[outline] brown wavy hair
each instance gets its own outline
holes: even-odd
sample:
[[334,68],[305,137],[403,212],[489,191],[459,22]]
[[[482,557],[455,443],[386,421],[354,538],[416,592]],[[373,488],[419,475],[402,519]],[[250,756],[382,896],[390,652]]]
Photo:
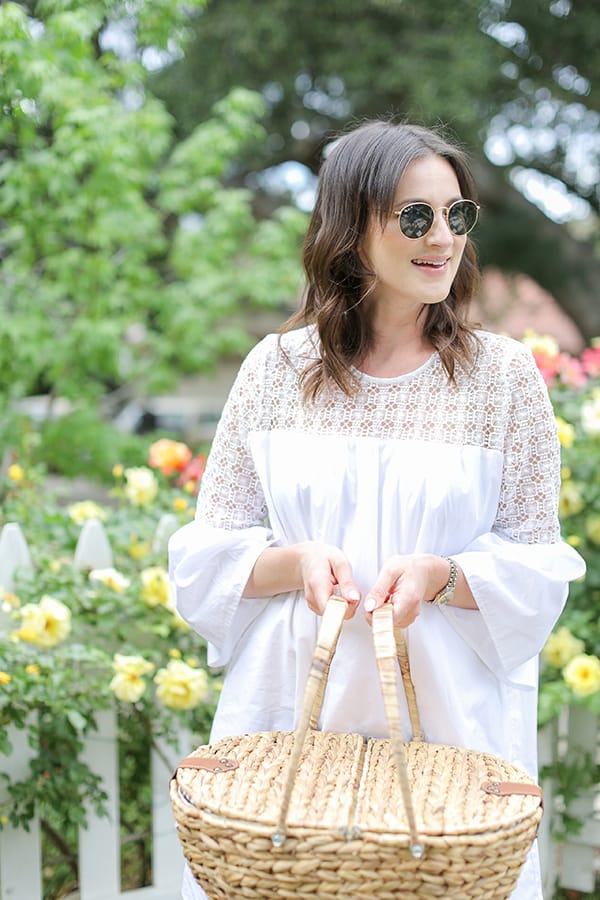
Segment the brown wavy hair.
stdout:
[[[333,383],[349,396],[358,391],[360,384],[350,368],[363,358],[372,345],[372,306],[367,300],[375,285],[375,276],[361,261],[359,251],[372,215],[377,215],[382,228],[394,210],[394,200],[398,182],[412,161],[432,154],[447,159],[456,174],[462,196],[476,201],[476,190],[466,153],[435,130],[410,124],[371,120],[338,138],[321,167],[315,205],[305,239],[303,258],[307,281],[301,307],[281,328],[281,334],[303,325],[315,325],[320,339],[320,357],[307,365],[301,376],[305,399],[314,399],[326,385]],[[467,368],[474,360],[475,327],[466,321],[467,309],[480,281],[475,249],[468,236],[464,253],[449,294],[441,303],[424,305],[422,313],[425,317],[424,334],[439,353],[449,378],[453,381],[456,365]]]

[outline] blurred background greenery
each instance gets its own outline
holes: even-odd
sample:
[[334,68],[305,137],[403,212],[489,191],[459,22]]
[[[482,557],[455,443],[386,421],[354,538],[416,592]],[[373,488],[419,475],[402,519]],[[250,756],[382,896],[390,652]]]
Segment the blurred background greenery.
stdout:
[[[139,456],[135,434],[155,428],[182,433],[181,423],[149,409],[149,398],[177,393],[186,377],[208,376],[192,393],[210,392],[210,376],[222,364],[235,366],[249,346],[294,310],[301,287],[300,246],[323,148],[338,130],[365,117],[389,115],[445,126],[473,155],[484,211],[475,237],[484,272],[530,278],[554,297],[581,346],[600,333],[598,225],[600,139],[598,90],[600,7],[591,0],[311,0],[299,4],[288,0],[152,0],[33,0],[0,6],[0,441],[5,465],[15,459],[24,429],[37,431],[37,459],[59,474],[109,477],[108,458]],[[222,396],[195,411],[200,428],[184,437],[210,436]]]

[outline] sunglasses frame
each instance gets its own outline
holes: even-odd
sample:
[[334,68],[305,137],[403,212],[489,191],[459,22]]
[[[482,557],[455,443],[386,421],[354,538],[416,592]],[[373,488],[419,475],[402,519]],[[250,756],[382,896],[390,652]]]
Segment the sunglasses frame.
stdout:
[[[470,233],[477,224],[479,213],[481,207],[474,201],[467,198],[462,198],[452,202],[449,207],[444,206],[435,208],[430,204],[424,201],[418,201],[407,204],[392,214],[397,217],[399,229],[403,236],[410,240],[418,240],[426,235],[434,225],[436,213],[442,211],[448,227],[451,233],[455,236],[464,236]],[[417,206],[423,206],[431,210],[432,216],[431,222],[427,229],[422,234],[413,237],[405,233],[402,228],[401,221],[402,214],[408,209]],[[475,208],[475,216],[473,224],[465,232],[455,232],[450,223],[449,217],[451,209],[460,203],[466,203]]]

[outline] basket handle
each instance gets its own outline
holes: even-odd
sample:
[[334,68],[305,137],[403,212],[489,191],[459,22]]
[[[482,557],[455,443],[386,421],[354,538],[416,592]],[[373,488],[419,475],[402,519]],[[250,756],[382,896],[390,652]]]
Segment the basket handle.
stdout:
[[325,687],[330,667],[346,612],[347,604],[343,598],[333,595],[328,601],[322,618],[317,637],[317,641],[305,690],[302,709],[296,731],[294,743],[288,766],[280,810],[275,832],[271,836],[272,844],[277,847],[282,846],[285,840],[285,823],[298,768],[300,758],[309,726],[315,727],[323,699]]
[[408,775],[408,769],[398,706],[398,682],[396,664],[396,655],[399,661],[413,730],[413,740],[423,740],[422,731],[419,719],[414,688],[410,674],[406,644],[400,628],[394,628],[393,617],[393,608],[391,604],[384,604],[373,612],[373,638],[378,668],[395,767],[400,784],[402,798],[410,832],[410,851],[414,858],[420,858],[424,851],[424,845],[419,841]]
[[[407,767],[397,701],[397,673],[395,657],[398,656],[413,729],[413,739],[422,740],[422,731],[418,716],[415,693],[410,675],[406,645],[400,629],[394,629],[392,605],[384,605],[373,612],[373,635],[392,747],[410,831],[410,848],[415,857],[422,855],[423,847],[418,840],[407,772]],[[309,727],[315,728],[321,707],[330,666],[338,641],[348,604],[342,597],[332,596],[328,601],[322,619],[317,638],[317,642],[304,694],[303,704],[289,761],[278,820],[271,839],[274,846],[281,847],[285,840],[285,823],[302,751]]]

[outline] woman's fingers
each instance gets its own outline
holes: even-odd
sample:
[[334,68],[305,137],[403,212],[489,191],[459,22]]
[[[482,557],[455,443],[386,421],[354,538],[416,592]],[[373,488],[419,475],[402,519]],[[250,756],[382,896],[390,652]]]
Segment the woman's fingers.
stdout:
[[401,627],[406,627],[414,621],[419,614],[422,601],[425,597],[425,589],[423,557],[394,556],[385,563],[365,600],[365,611],[367,615],[367,620],[372,623],[372,612],[388,601],[393,605],[394,613],[394,625]]
[[353,579],[351,565],[341,550],[333,546],[314,543],[306,546],[302,561],[302,571],[305,595],[309,608],[317,614],[322,615],[328,600],[334,593],[342,596],[348,603],[346,618],[352,618],[360,601],[360,593]]

